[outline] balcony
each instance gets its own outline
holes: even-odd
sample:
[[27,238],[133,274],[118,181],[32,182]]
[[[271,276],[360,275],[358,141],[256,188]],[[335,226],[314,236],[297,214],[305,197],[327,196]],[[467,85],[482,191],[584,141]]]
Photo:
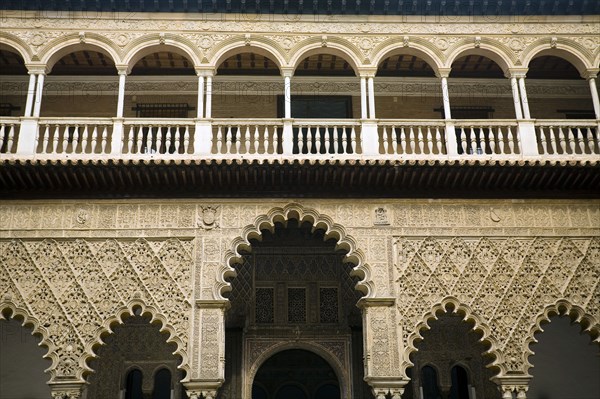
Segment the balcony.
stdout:
[[298,161],[303,162],[350,161],[373,162],[381,161],[442,162],[518,162],[529,161],[588,162],[594,164],[600,161],[600,120],[425,120],[391,119],[367,120],[352,119],[332,120],[294,119],[249,119],[235,118],[223,119],[159,118],[43,118],[1,117],[0,122],[0,159],[6,162],[127,161],[212,161],[283,162]]

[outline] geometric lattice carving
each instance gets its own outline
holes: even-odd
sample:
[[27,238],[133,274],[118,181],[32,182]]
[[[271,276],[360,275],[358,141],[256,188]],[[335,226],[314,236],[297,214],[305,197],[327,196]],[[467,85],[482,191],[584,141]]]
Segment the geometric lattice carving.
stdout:
[[[99,341],[99,333],[108,321],[131,301],[135,299],[151,307],[164,316],[174,335],[182,342],[187,342],[190,309],[192,253],[177,239],[151,241],[143,239],[131,240],[46,240],[39,241],[23,241],[17,240],[0,242],[0,292],[9,294],[13,303],[28,310],[30,314],[47,328],[49,338],[54,344],[51,350],[56,361],[51,372],[52,379],[59,377],[83,380],[84,370],[79,365],[92,355],[90,348]],[[178,351],[186,351],[182,346]]]
[[256,296],[255,319],[256,323],[274,323],[274,288],[256,288]]
[[527,362],[523,362],[523,353],[527,353],[527,340],[530,328],[545,307],[563,299],[589,313],[595,332],[599,327],[600,314],[598,305],[600,274],[600,238],[534,238],[456,237],[452,238],[440,237],[415,238],[411,237],[394,239],[394,260],[398,297],[397,307],[402,316],[403,336],[407,350],[412,351],[411,342],[419,333],[415,327],[423,321],[423,317],[446,298],[456,298],[458,303],[463,304],[477,318],[489,333],[488,340],[496,344],[489,350],[504,361],[495,364],[501,368],[501,375],[510,372],[527,372]]

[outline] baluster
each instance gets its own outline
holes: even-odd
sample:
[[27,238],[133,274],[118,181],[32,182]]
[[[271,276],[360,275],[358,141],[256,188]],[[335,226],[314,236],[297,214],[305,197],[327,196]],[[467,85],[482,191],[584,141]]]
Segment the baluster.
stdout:
[[424,153],[424,137],[421,126],[418,126],[418,141],[419,153],[422,154]]
[[476,155],[477,153],[477,135],[474,126],[470,126],[470,144],[471,154]]
[[[263,140],[263,153],[265,154],[269,154],[271,153],[269,147],[269,131],[268,126],[265,126]],[[274,127],[274,131],[276,128],[277,127]]]
[[182,153],[181,130],[181,126],[177,125],[176,127],[175,125],[174,145],[173,153],[178,154]]
[[442,148],[443,150],[441,134],[440,130],[438,126],[436,126],[436,132],[435,136],[436,144],[437,154],[442,154]]
[[309,125],[307,128],[307,153],[310,154],[312,150],[312,129]]
[[400,141],[402,152],[402,154],[406,154],[407,148],[407,137],[404,126],[403,125],[400,129]]
[[[552,154],[557,154],[558,150],[557,146],[557,142],[556,135],[554,131],[554,127],[550,125],[549,130],[550,148],[546,148],[547,154],[551,148]],[[560,131],[560,127],[558,132],[559,140],[562,133]],[[562,149],[562,144],[558,143],[560,144]]]
[[[381,137],[382,137],[383,150],[383,154],[388,154],[388,148],[389,148],[387,127],[383,125],[383,129]],[[392,125],[392,132],[394,128]]]
[[189,152],[190,134],[189,125],[186,125],[185,127],[183,139],[183,148],[182,153],[184,154],[188,154]]
[[43,142],[42,143],[42,147],[41,152],[44,153],[49,153],[50,151],[49,147],[50,143],[49,141],[50,139],[50,128],[49,124],[46,124],[46,128],[42,138]]
[[467,147],[467,140],[466,133],[464,127],[460,127],[460,145],[463,154],[468,154]]
[[410,152],[414,154],[418,153],[417,152],[417,138],[413,126],[410,126],[408,134],[408,141],[409,141],[408,145],[410,146]]
[[[501,132],[501,128],[499,125],[497,128],[497,132],[495,131],[494,131],[492,126],[490,126],[489,131],[488,140],[487,140],[490,151],[490,154],[495,154],[496,143],[496,139],[498,132]],[[486,153],[485,150],[484,153]]]
[[[509,150],[508,150],[510,154],[514,154],[516,153],[515,148],[515,136],[512,131],[511,127],[509,126],[507,130],[507,139]],[[521,142],[517,141],[518,146],[516,147],[520,150],[520,143]],[[518,137],[517,140],[519,140]]]
[[[3,147],[5,140],[5,124],[1,124],[0,127],[0,152]],[[10,152],[10,146],[7,146],[6,154]]]
[[600,128],[596,130],[595,139],[593,134],[590,134],[592,142],[592,153],[596,153],[596,154],[600,153]]
[[[506,154],[505,151],[504,135],[502,130],[499,126],[498,130],[498,134],[497,138],[498,142],[498,153],[501,154]],[[495,153],[494,149],[492,149],[492,153]],[[509,128],[510,130],[510,127],[507,127],[507,132]],[[495,142],[491,142],[494,143],[495,145]]]
[[546,131],[545,131],[543,126],[539,126],[539,136],[542,153],[543,154],[548,154],[548,145],[549,145],[548,141],[546,137]]
[[226,140],[226,146],[225,153],[228,154],[232,153],[232,127],[230,126],[227,127]]
[[[245,153],[249,153],[250,141],[250,127],[251,126],[247,125],[245,130],[243,140],[244,138],[244,149]],[[241,145],[242,139],[241,135],[242,133],[241,126],[239,131],[240,133],[240,138],[236,143],[236,150],[238,154],[239,154],[241,150]]]
[[[127,140],[125,152],[128,153],[134,153],[134,149],[135,137],[135,132],[134,125],[131,125],[129,133]],[[141,145],[141,142],[137,142],[138,150]],[[92,151],[93,153],[93,148]]]
[[568,128],[567,126],[568,132],[568,142],[571,154],[575,154],[576,146],[576,139],[574,133],[574,128],[569,126]]
[[[477,154],[485,154],[486,142],[485,131],[485,127],[481,127],[480,129],[479,127],[479,134],[477,138],[478,139],[477,150]],[[491,134],[491,132],[492,128],[491,125],[488,129]]]
[[[77,153],[77,149],[79,142],[79,125],[76,125],[74,129],[73,136],[71,142],[71,148],[70,153]],[[83,126],[87,127],[87,124]]]
[[555,146],[558,150],[554,154],[558,154],[559,151],[564,154],[567,153],[566,146],[566,137],[561,126],[560,127],[559,125],[557,135],[558,133],[558,140],[554,139],[556,140]]
[[[321,135],[321,129],[317,127],[315,133],[315,145],[314,149],[317,154],[321,153],[322,148]],[[327,127],[325,127],[325,134],[327,134],[329,130],[329,128]]]
[[577,148],[579,151],[579,153],[584,154],[585,152],[585,146],[583,134],[580,127],[577,127]]
[[217,135],[217,146],[216,150],[217,154],[219,154],[223,153],[222,144],[223,146],[223,139],[222,126],[220,125],[218,126]]
[[259,152],[260,140],[260,136],[259,127],[257,124],[255,127],[253,140],[252,143],[252,148],[250,153],[255,154],[257,154]]
[[355,154],[356,152],[356,146],[357,138],[356,131],[354,126],[352,126],[351,131],[351,153]]
[[[87,152],[87,148],[89,132],[88,125],[86,124],[84,128],[83,132],[81,136],[81,152],[82,154],[86,154]],[[96,128],[96,125],[94,125],[94,128]]]
[[593,134],[591,128],[589,127],[588,126],[586,132],[587,142],[587,146],[589,150],[589,154],[593,154],[595,153],[594,144]]
[[56,124],[53,139],[53,145],[51,151],[49,152],[53,154],[57,153],[59,143],[60,135],[60,125]]
[[[8,153],[12,153],[13,151],[13,147],[15,139],[16,131],[17,127],[13,124],[9,124],[11,125],[8,125],[8,135],[6,152]],[[1,143],[0,145],[0,149],[2,147]],[[0,136],[2,136],[1,133]]]
[[64,129],[62,137],[62,145],[61,152],[63,153],[67,153],[67,149],[69,144],[69,138],[70,132],[69,134],[70,129],[70,125],[67,124]]
[[[128,139],[130,147],[129,148],[130,153],[141,153],[142,145],[142,131],[141,126],[136,132],[135,125],[131,125],[130,133],[130,137]],[[134,142],[135,144],[135,149],[134,146]]]
[[[342,153],[349,153],[348,150],[348,127],[341,127],[342,135]],[[335,145],[336,149],[338,147],[338,143],[336,141]],[[337,140],[338,136],[337,133],[335,137]]]
[[[384,147],[383,148],[383,153],[386,154],[392,153],[393,154],[398,154],[398,133],[396,133],[396,126],[392,125],[392,128],[390,129],[390,133],[388,136],[387,130],[388,129],[384,130],[383,135],[384,138],[383,143]],[[385,129],[385,125],[384,128]]]
[[[146,137],[145,152],[147,153],[151,153],[152,149],[153,137],[152,139],[153,131],[153,126],[149,124],[148,128],[148,132]],[[140,133],[143,137],[142,131],[142,127],[140,124],[140,130],[139,135]]]
[[107,149],[108,141],[108,125],[104,125],[104,128],[102,132],[101,143],[101,153],[104,154],[108,153]]
[[[337,142],[335,141],[336,129],[334,126],[332,131],[331,129],[333,128],[329,127],[325,127],[325,132],[322,139],[322,146],[319,147],[324,151],[321,153],[328,154],[333,142],[334,148],[334,153],[335,151],[335,146],[337,146]],[[334,136],[332,142],[332,138],[331,134],[335,135]]]
[[[169,153],[172,142],[172,127],[170,126],[159,128],[160,136],[161,138],[165,137],[164,138],[158,146],[157,144],[157,153],[167,154]],[[161,147],[163,141],[164,143],[164,149],[161,153],[162,145]]]
[[428,154],[432,154],[433,152],[433,137],[431,131],[431,127],[429,126],[427,126],[427,132],[426,137],[428,152]]

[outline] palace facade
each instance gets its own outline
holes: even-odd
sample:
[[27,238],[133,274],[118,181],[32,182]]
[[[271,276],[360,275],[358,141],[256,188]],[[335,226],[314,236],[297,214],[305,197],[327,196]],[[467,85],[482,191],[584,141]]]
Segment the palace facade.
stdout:
[[109,399],[356,399],[597,398],[600,393],[600,110],[597,79],[600,68],[600,5],[586,1],[150,1],[4,1],[0,10],[0,398]]

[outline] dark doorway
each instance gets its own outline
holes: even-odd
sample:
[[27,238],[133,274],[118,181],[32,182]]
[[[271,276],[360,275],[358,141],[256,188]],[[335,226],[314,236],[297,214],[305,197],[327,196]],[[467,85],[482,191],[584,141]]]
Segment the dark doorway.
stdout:
[[[292,118],[336,119],[352,119],[352,96],[330,96],[292,95],[291,104],[291,114]],[[278,118],[284,118],[284,98],[281,94],[278,98]]]
[[277,353],[267,360],[260,368],[255,377],[252,391],[254,399],[261,399],[265,397],[272,397],[276,399],[341,399],[340,393],[339,382],[336,374],[328,362],[318,355],[306,350],[292,349]]

